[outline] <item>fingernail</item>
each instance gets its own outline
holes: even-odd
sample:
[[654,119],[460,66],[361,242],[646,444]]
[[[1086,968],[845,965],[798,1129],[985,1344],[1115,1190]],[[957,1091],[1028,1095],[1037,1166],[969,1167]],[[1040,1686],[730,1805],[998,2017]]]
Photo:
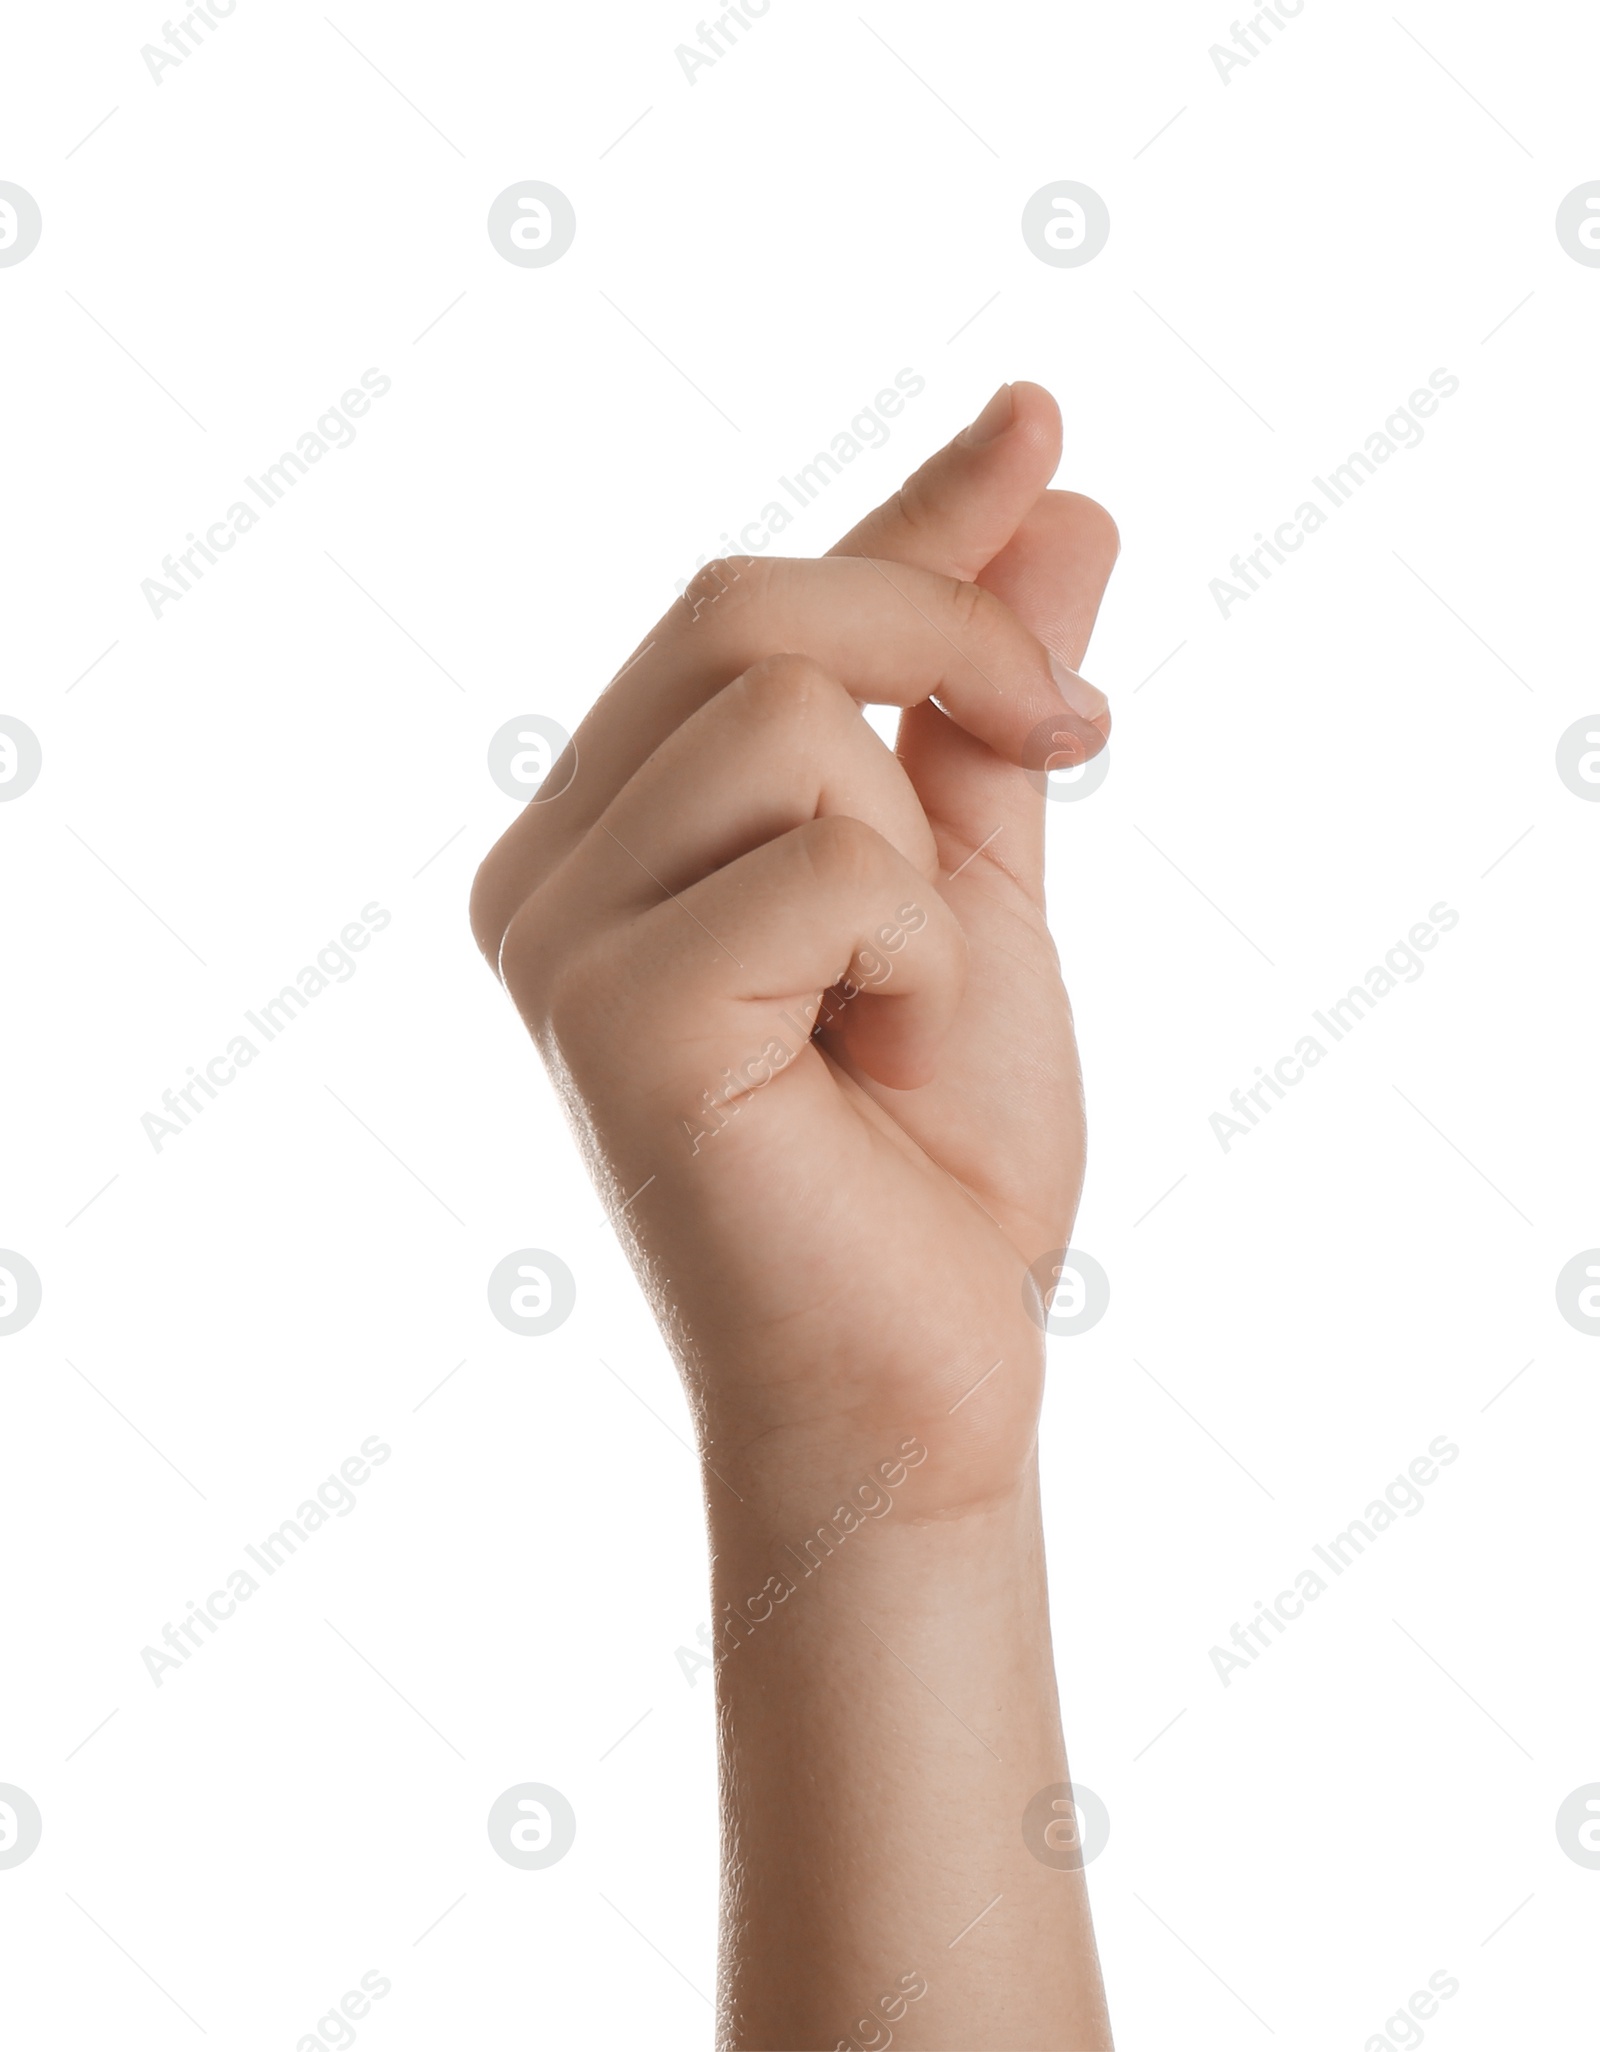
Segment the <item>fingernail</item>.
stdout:
[[1109,705],[1105,694],[1052,655],[1048,657],[1050,673],[1062,698],[1073,712],[1096,727],[1104,735],[1108,735],[1110,726]]
[[1012,423],[1014,412],[1013,387],[1008,383],[1001,386],[972,423],[957,438],[968,447],[982,447],[998,439]]

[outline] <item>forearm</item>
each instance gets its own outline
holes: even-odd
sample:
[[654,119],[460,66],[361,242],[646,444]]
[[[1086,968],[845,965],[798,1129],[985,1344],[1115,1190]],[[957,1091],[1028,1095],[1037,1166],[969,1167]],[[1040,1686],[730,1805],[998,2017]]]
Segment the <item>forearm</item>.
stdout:
[[[1062,450],[1059,409],[1037,386],[1014,384],[820,561],[744,556],[704,567],[621,670],[478,873],[473,928],[552,1068],[684,1375],[704,1445],[714,1556],[725,1845],[723,2051],[1105,2052],[1109,2044],[1064,1761],[1050,1649],[1034,1448],[1043,1368],[1038,1279],[1067,1238],[1083,1176],[1084,1116],[1071,1017],[1044,908],[1045,770],[1095,758],[1110,732],[1105,696],[1075,672],[1118,547],[1114,524],[1088,500],[1047,489]],[[859,713],[871,702],[903,710],[894,750]]]
[[1041,1789],[1067,1780],[1050,1640],[1036,1471],[1002,1501],[943,1519],[919,1518],[918,1493],[929,1467],[903,1465],[915,1441],[816,1464],[810,1473],[742,1482],[740,1504],[726,1481],[710,1477],[725,1870],[722,2044],[754,2052],[838,2047],[1006,2048],[1006,2052],[1098,2052],[1110,2043],[1081,1870],[1043,1864],[1023,1842],[1022,1814]]

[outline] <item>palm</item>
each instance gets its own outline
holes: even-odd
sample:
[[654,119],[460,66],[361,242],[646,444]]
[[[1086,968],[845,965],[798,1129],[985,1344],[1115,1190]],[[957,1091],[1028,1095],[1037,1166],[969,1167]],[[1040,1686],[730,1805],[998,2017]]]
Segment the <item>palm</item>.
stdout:
[[[690,1198],[697,1230],[719,1243],[714,1308],[676,1299],[692,1324],[732,1326],[741,1373],[736,1434],[812,1427],[847,1414],[870,1443],[892,1448],[906,1432],[933,1437],[961,1403],[960,1458],[946,1454],[940,1473],[951,1504],[1002,1485],[1030,1446],[1038,1394],[1040,1331],[1029,1315],[1026,1270],[1066,1241],[1083,1173],[1083,1113],[1070,1011],[1043,912],[1023,888],[980,856],[940,886],[967,934],[971,971],[967,994],[933,1080],[915,1091],[883,1087],[823,1040],[755,1096],[705,1151],[701,1180],[686,1179],[671,1204]],[[816,1364],[859,1362],[863,1354],[875,1364],[870,1382]],[[939,833],[946,872],[967,860]],[[802,1384],[792,1387],[786,1363],[796,1357],[809,1364]]]
[[[794,578],[725,614],[709,640],[694,624],[739,575],[714,579],[637,650],[581,728],[556,792],[525,810],[482,866],[474,891],[473,926],[554,1065],[594,1161],[603,1162],[638,1269],[694,1390],[708,1442],[746,1448],[850,1423],[870,1445],[916,1433],[943,1447],[949,1502],[1005,1482],[1031,1448],[1043,1348],[1027,1270],[1067,1240],[1083,1173],[1083,1113],[1071,1017],[1043,907],[1044,813],[1040,778],[1014,766],[1067,715],[1055,711],[1025,740],[1001,732],[992,752],[963,677],[939,648],[931,670],[966,702],[959,722],[926,697],[902,714],[897,750],[904,778],[869,768],[854,724],[833,731],[828,762],[875,794],[831,810],[875,827],[874,860],[917,861],[895,887],[927,891],[935,951],[904,956],[908,1011],[892,988],[807,1046],[803,1021],[786,1057],[702,1133],[678,1114],[711,1077],[752,1074],[751,1055],[779,1021],[792,1036],[806,992],[770,997],[799,961],[831,971],[838,957],[801,941],[819,904],[814,873],[767,918],[749,880],[823,816],[814,767],[785,779],[734,680],[784,648],[849,678],[855,695],[907,703],[899,653],[921,647],[910,676],[926,677],[933,623],[913,592],[965,633],[958,587],[978,583],[1003,604],[984,615],[1038,664],[1038,644],[1076,671],[1116,552],[1115,527],[1092,501],[1044,489],[1060,453],[1060,417],[1047,393],[1017,385],[1010,431],[984,445],[957,439],[831,552],[875,562],[882,578],[816,579],[875,623],[855,642],[828,608],[782,611]],[[883,1063],[874,1035],[914,1021],[917,983],[937,956],[950,1004],[917,1060]],[[678,891],[714,893],[771,965],[755,972],[678,900]],[[665,1019],[652,992],[691,986],[708,999]],[[703,762],[720,762],[719,810],[699,805]],[[723,994],[731,959],[755,987],[732,1006]],[[800,820],[786,820],[773,792],[804,804]],[[773,717],[796,711],[786,684]],[[923,575],[897,583],[888,563]]]
[[861,1086],[953,1185],[950,1196],[968,1216],[976,1202],[1027,1264],[1065,1240],[1083,1174],[1083,1125],[1077,1059],[1069,1007],[1044,917],[1011,878],[987,866],[981,854],[944,891],[968,938],[971,968],[967,997],[934,1081],[916,1092],[893,1092],[863,1077]]
[[[986,1456],[1004,1469],[1030,1440],[1037,1397],[1040,1333],[1026,1310],[1025,1270],[1068,1238],[1085,1167],[1083,1101],[1071,1012],[1043,908],[1044,798],[1034,780],[975,744],[930,703],[902,715],[898,747],[939,843],[942,892],[966,934],[970,957],[967,994],[932,1081],[914,1092],[887,1089],[833,1051],[809,1057],[769,1087],[738,1148],[722,1158],[727,1181],[714,1201],[735,1273],[764,1245],[788,1250],[782,1278],[757,1255],[761,1275],[749,1277],[761,1340],[796,1339],[813,1362],[853,1356],[867,1324],[879,1369],[873,1389],[807,1375],[808,1416],[836,1401],[887,1433],[940,1422],[989,1369],[997,1331],[1010,1360],[961,1411],[972,1456],[954,1491],[987,1486]],[[1115,529],[1099,507],[1072,494],[1046,493],[996,556],[981,565],[925,556],[928,566],[977,577],[1071,664],[1081,660],[1116,549]],[[775,1189],[771,1162],[781,1157],[799,1170]]]

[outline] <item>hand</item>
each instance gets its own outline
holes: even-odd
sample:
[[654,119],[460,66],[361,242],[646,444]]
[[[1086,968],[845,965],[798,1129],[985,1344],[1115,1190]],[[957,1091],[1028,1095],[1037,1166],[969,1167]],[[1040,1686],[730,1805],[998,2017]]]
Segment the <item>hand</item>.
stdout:
[[[882,1458],[911,1436],[930,1448],[919,1503],[943,1514],[993,1502],[1013,1491],[1031,1462],[1044,1344],[1023,1297],[1028,1265],[1067,1241],[1082,1181],[1084,1128],[1076,1049],[1043,901],[1043,764],[1092,756],[1110,728],[1102,695],[1075,674],[1118,546],[1110,517],[1086,498],[1044,490],[1060,456],[1060,414],[1041,387],[1017,383],[820,562],[740,558],[705,569],[622,668],[532,802],[482,864],[472,900],[473,927],[545,1057],[689,1386],[710,1464],[737,1491]],[[860,715],[861,701],[904,707],[893,754]]]
[[[1029,1264],[1067,1239],[1083,1173],[1083,1117],[1071,1020],[1043,910],[1043,780],[1019,766],[1086,758],[1105,743],[1105,700],[1075,674],[1117,546],[1110,520],[1087,500],[1044,490],[1060,453],[1060,417],[1046,392],[1017,384],[820,563],[737,559],[706,570],[627,663],[477,878],[473,927],[539,1043],[686,1379],[702,1442],[712,1551],[724,1882],[720,2044],[731,2049],[886,2044],[983,2047],[1103,2052],[1111,2045],[1082,1872],[1040,1860],[1021,1822],[1067,1776],[1051,1654],[1035,1455],[1043,1338],[1023,1296]],[[859,714],[863,699],[904,707],[894,754]]]

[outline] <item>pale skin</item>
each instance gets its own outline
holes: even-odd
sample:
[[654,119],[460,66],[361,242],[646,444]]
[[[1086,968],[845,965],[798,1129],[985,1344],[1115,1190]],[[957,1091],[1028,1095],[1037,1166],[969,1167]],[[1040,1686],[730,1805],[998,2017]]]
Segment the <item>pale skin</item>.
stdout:
[[[1061,457],[1060,413],[1043,388],[1018,382],[819,562],[740,557],[701,573],[620,671],[476,879],[472,924],[545,1059],[684,1379],[700,1439],[711,1544],[723,1825],[723,1902],[718,2044],[726,2052],[899,2046],[950,2052],[1106,2052],[1111,2040],[1082,1871],[1036,1859],[1021,1824],[1031,1798],[1068,1778],[1050,1641],[1036,1451],[1045,1339],[1026,1295],[1029,1266],[1067,1243],[1084,1175],[1084,1112],[1072,1020],[1043,906],[1044,766],[1092,756],[1110,731],[1104,696],[1077,673],[1118,547],[1112,520],[1089,499],[1046,489]],[[865,702],[903,707],[893,751],[860,714]]]

